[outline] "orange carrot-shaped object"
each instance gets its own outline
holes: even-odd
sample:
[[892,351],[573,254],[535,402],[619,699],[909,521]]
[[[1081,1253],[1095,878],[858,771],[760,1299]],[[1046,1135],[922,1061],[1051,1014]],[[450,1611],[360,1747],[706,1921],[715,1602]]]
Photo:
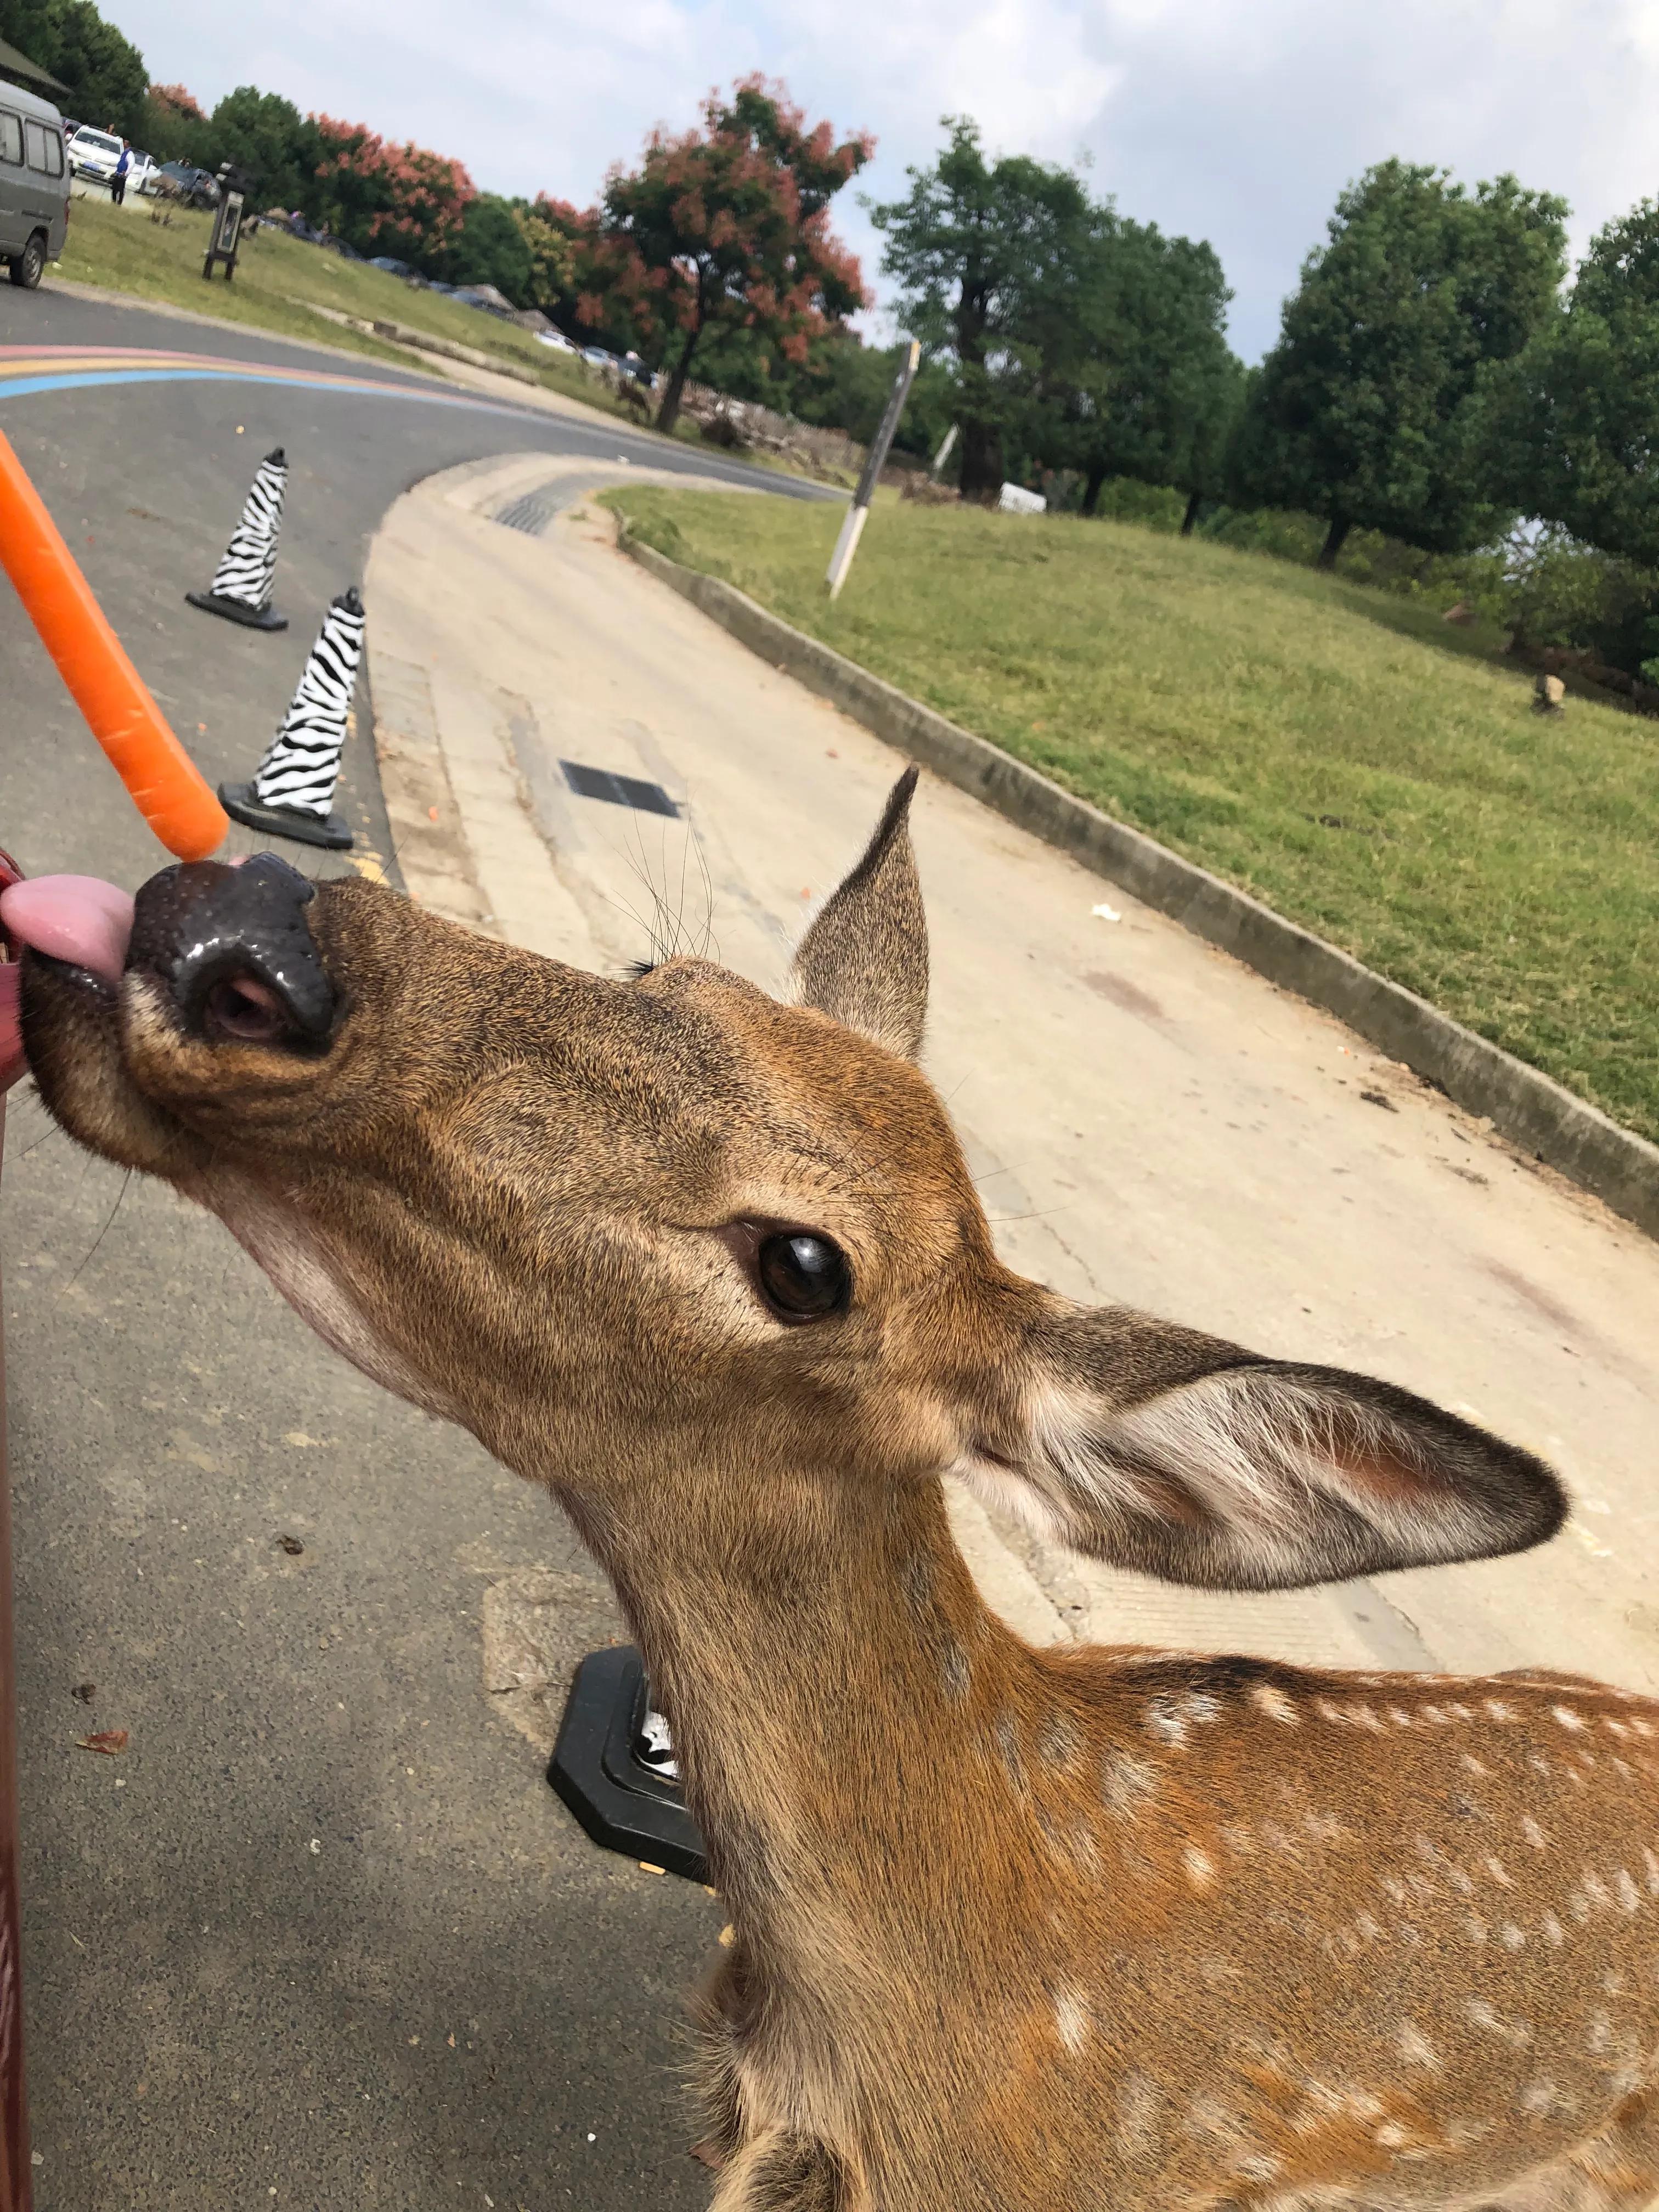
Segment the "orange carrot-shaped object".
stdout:
[[227,815],[165,720],[107,620],[9,441],[0,433],[0,560],[71,694],[140,811],[163,845],[180,860],[201,860],[216,849],[229,828]]

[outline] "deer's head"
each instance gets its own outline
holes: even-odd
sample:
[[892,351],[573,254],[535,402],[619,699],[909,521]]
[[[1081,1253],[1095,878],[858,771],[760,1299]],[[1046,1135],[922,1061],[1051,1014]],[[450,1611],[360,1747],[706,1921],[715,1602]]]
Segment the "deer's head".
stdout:
[[868,851],[805,934],[786,1004],[706,961],[677,958],[624,981],[584,973],[471,934],[354,878],[312,885],[275,859],[168,868],[139,892],[130,933],[111,893],[95,927],[41,885],[11,893],[8,917],[32,945],[23,971],[24,1042],[44,1099],[66,1129],[95,1152],[167,1180],[217,1213],[321,1335],[392,1390],[471,1429],[507,1463],[556,1486],[593,1528],[687,1467],[729,1470],[733,1510],[762,1512],[780,1470],[834,1468],[850,1485],[917,1485],[953,1469],[1016,1498],[1069,1543],[1176,1580],[1259,1589],[1504,1552],[1549,1536],[1565,1510],[1555,1480],[1533,1457],[1385,1383],[1274,1359],[1121,1309],[1080,1310],[1001,1265],[947,1115],[916,1064],[928,985],[925,927],[907,822],[915,772],[897,786]]

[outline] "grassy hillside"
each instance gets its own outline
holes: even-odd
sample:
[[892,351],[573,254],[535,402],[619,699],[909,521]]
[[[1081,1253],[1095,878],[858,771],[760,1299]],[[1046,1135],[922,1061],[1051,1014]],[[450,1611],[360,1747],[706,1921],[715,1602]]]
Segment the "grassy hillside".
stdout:
[[640,488],[609,495],[647,539],[674,557],[720,575],[890,681],[1351,951],[1656,1140],[1659,1128],[1659,723],[1572,698],[1559,717],[1532,713],[1530,678],[1493,660],[1493,639],[1454,631],[1411,602],[1251,554],[1118,524],[883,503],[872,515],[847,586],[832,609],[821,588],[840,508]]
[[[73,201],[65,251],[58,269],[64,277],[176,305],[289,337],[325,343],[410,366],[410,355],[310,311],[311,304],[369,320],[392,320],[487,353],[505,363],[532,371],[547,387],[635,421],[599,380],[569,356],[552,353],[517,326],[276,232],[261,230],[245,240],[234,282],[204,283],[201,271],[212,219],[205,214],[175,208],[167,226],[149,221],[148,201],[133,199],[118,210],[100,197],[84,197]],[[441,359],[426,356],[416,365],[441,374]]]

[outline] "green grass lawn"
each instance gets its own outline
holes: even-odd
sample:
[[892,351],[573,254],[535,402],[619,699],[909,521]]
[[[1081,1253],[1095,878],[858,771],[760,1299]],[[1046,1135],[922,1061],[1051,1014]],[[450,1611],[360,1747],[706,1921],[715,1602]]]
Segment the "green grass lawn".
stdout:
[[872,515],[841,600],[827,605],[821,580],[843,511],[838,507],[638,488],[608,495],[643,538],[678,560],[721,576],[887,680],[1349,951],[1656,1140],[1659,1127],[1659,723],[1574,697],[1559,717],[1533,714],[1531,677],[1494,661],[1494,639],[1456,632],[1413,603],[1255,554],[1115,523],[881,503]]
[[207,215],[175,208],[167,226],[149,221],[150,201],[134,199],[118,210],[100,197],[73,201],[64,254],[56,269],[67,278],[179,306],[280,334],[338,346],[374,357],[442,373],[441,357],[411,356],[368,334],[356,332],[311,310],[312,305],[372,320],[392,321],[474,348],[517,368],[530,369],[546,387],[636,422],[594,375],[568,356],[554,354],[514,325],[281,234],[263,229],[245,240],[234,282],[202,280],[202,265],[212,222]]

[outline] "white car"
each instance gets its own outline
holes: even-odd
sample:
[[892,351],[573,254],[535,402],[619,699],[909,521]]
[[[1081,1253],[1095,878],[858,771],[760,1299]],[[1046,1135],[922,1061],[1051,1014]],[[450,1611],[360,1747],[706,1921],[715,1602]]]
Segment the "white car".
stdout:
[[111,135],[84,125],[78,128],[66,143],[65,152],[71,173],[94,182],[106,184],[112,179],[123,149],[123,141]]
[[156,190],[155,180],[159,173],[159,167],[149,155],[134,149],[131,154],[127,179],[128,189],[137,193],[152,193]]
[[579,350],[570,340],[559,331],[556,330],[537,332],[538,342],[552,349],[574,355]]

